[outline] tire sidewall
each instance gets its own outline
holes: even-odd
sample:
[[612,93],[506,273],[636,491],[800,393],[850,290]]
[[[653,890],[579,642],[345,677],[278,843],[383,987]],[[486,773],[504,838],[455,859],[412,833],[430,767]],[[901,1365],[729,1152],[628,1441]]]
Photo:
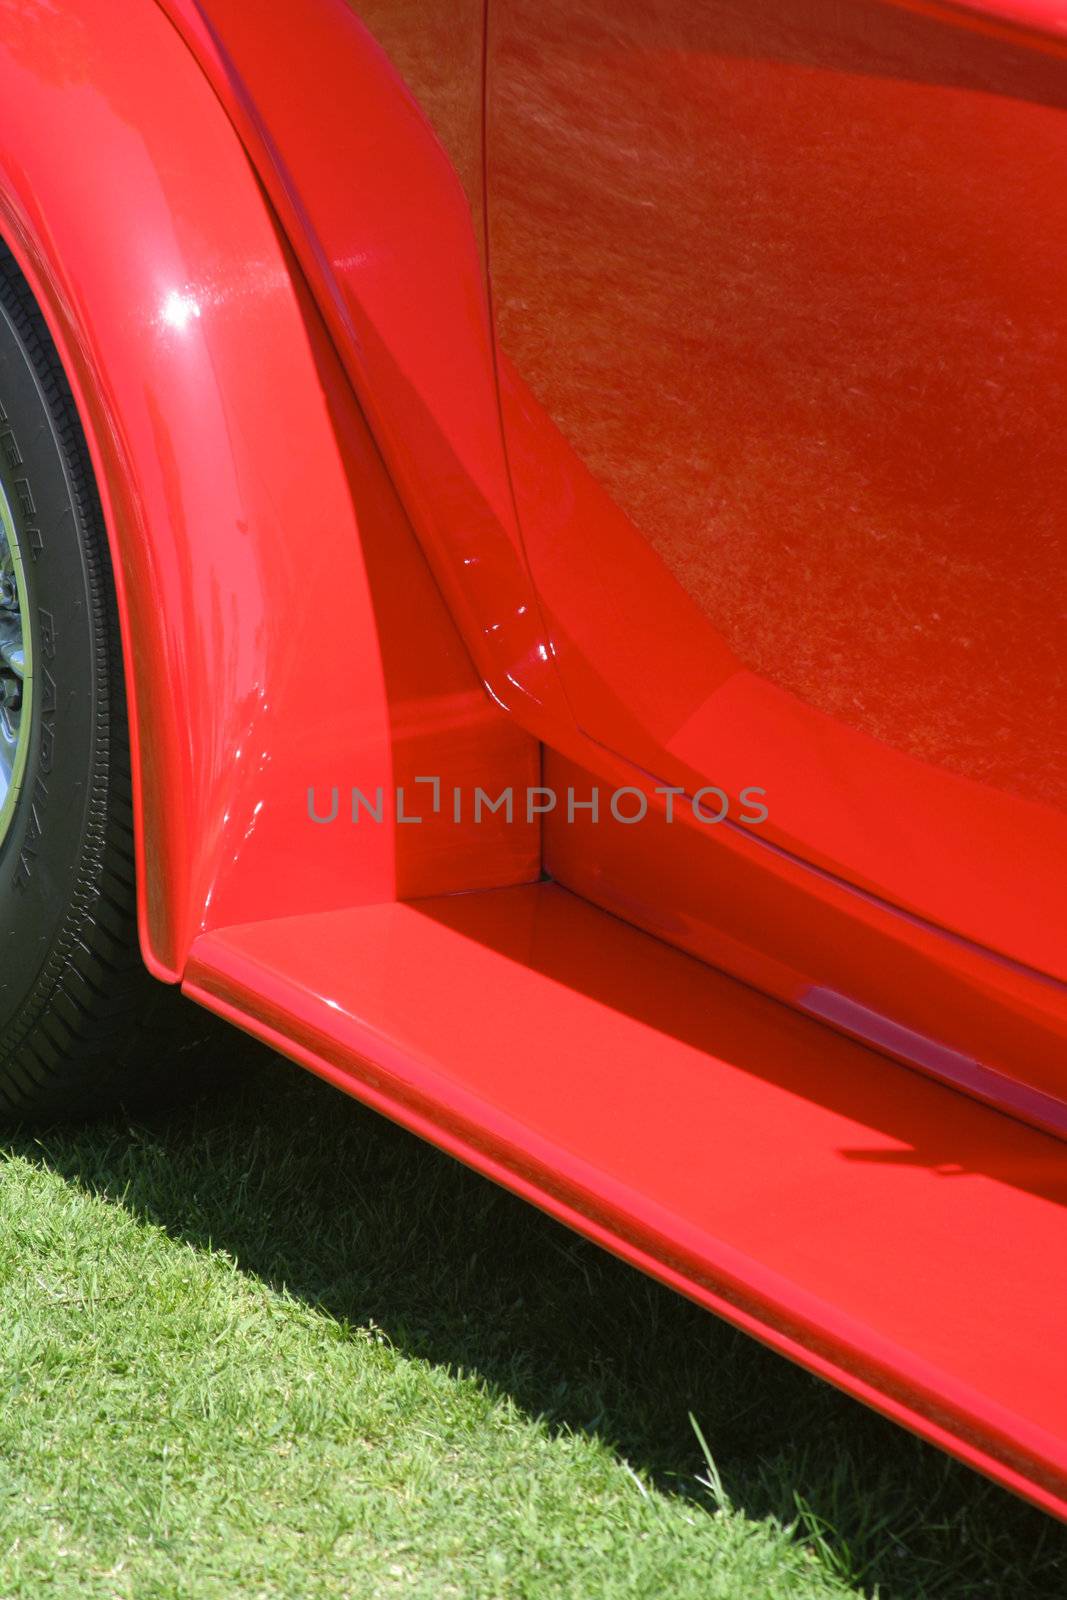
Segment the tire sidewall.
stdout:
[[0,281],[0,479],[10,507],[23,560],[28,606],[21,622],[31,644],[34,680],[30,740],[22,787],[0,848],[0,1036],[7,1039],[27,1025],[47,998],[52,968],[59,973],[68,945],[78,937],[78,909],[91,903],[91,834],[94,795],[101,729],[106,728],[106,679],[100,575],[93,573],[83,507],[73,486],[68,452],[78,446],[59,437],[44,387],[55,380],[33,360],[37,344],[32,325],[7,284]]

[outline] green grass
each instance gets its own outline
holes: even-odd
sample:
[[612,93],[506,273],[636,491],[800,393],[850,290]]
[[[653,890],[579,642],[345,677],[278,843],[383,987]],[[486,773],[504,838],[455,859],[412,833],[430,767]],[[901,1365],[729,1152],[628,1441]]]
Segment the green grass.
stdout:
[[367,1597],[648,1596],[815,1600],[853,1594],[1050,1600],[1067,1592],[1067,1531],[278,1059],[252,1052],[210,1101],[132,1128],[123,1123],[8,1141],[0,1176],[0,1597]]

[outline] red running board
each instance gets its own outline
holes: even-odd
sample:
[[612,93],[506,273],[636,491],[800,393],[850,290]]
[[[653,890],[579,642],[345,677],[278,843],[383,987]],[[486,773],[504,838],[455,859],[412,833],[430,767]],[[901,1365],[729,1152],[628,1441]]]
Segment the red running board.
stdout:
[[394,903],[236,927],[202,936],[194,946],[185,987],[193,997],[605,1246],[1055,1514],[1067,1518],[1067,1146],[874,1053],[616,920],[553,884],[543,883],[406,904]]

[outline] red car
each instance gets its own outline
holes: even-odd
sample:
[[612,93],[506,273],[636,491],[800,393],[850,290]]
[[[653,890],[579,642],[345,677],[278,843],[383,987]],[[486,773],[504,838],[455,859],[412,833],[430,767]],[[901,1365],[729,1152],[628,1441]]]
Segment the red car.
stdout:
[[158,1035],[175,987],[781,1351],[1061,1517],[1067,1513],[1067,29],[1059,0],[353,0],[4,0],[0,7],[0,873],[3,1104],[9,1117],[55,1117],[131,1095],[165,1052]]

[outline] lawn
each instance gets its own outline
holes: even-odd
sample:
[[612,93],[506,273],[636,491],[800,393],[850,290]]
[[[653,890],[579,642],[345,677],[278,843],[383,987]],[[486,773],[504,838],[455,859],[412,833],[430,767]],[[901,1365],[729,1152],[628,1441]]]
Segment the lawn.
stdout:
[[7,1139],[0,1168],[0,1596],[69,1597],[434,1597],[669,1597],[673,1600],[823,1600],[847,1594],[1049,1600],[1067,1594],[1067,1531],[279,1059],[226,1039],[218,1092],[184,1110],[144,1121]]

